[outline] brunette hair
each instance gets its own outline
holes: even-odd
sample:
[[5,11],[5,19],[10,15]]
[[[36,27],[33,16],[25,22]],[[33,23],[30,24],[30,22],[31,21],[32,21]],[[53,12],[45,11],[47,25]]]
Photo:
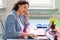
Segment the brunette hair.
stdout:
[[12,10],[16,10],[17,11],[19,7],[18,6],[18,5],[22,5],[27,4],[29,7],[29,3],[26,1],[18,1],[14,6]]

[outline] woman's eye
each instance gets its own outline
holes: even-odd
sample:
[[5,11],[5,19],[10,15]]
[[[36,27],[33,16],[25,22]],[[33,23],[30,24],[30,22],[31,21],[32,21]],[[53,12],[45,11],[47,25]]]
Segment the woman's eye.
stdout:
[[25,7],[24,7],[25,9],[27,8]]

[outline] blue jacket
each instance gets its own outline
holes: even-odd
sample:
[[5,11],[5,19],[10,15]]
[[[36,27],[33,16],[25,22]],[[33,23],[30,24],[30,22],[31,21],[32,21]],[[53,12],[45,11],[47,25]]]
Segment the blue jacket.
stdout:
[[[21,29],[21,27],[18,22],[17,18],[18,18],[15,10],[11,11],[13,12],[10,12],[6,19],[5,24],[5,26],[3,34],[3,39],[5,39],[9,37],[17,37],[21,35],[22,34]],[[24,25],[26,24],[26,20],[24,15],[22,15],[24,14],[20,15],[21,20],[22,24],[23,22],[24,28],[28,28]]]

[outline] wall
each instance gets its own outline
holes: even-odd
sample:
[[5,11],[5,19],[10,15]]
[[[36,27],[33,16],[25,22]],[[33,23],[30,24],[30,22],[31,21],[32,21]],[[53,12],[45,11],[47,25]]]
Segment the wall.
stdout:
[[14,5],[18,0],[3,0],[3,4],[4,8],[2,9],[0,9],[0,14],[2,15],[1,19],[3,20],[4,23],[6,17],[8,14],[12,9],[12,8]]
[[55,5],[57,9],[58,7],[58,11],[60,14],[60,7],[59,3],[60,5],[60,0],[55,0]]
[[[1,18],[3,20],[4,23],[5,19],[7,15],[10,12],[15,2],[16,3],[18,0],[3,0],[3,5],[6,8],[0,9],[0,14],[2,14],[2,17]],[[31,11],[30,9],[30,12],[31,14],[36,14],[37,13],[37,14],[50,15],[50,14],[55,13],[55,14],[59,14],[60,15],[59,13],[60,13],[60,5],[59,4],[60,4],[60,0],[55,0],[55,6],[56,6],[56,9],[53,10],[33,10]],[[32,11],[33,11],[33,12]],[[54,14],[53,15],[54,15]]]

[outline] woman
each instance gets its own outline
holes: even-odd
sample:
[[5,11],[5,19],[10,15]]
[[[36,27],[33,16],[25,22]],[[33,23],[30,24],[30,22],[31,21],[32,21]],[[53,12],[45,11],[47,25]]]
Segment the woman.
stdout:
[[25,25],[28,24],[27,20],[29,19],[25,16],[28,15],[23,12],[27,12],[28,6],[29,8],[29,3],[25,1],[18,1],[15,5],[14,7],[7,17],[5,22],[5,26],[3,35],[3,39],[6,39],[4,40],[9,39],[18,39],[20,35],[21,36],[28,36],[33,34],[28,34],[23,32],[24,28],[26,28]]

